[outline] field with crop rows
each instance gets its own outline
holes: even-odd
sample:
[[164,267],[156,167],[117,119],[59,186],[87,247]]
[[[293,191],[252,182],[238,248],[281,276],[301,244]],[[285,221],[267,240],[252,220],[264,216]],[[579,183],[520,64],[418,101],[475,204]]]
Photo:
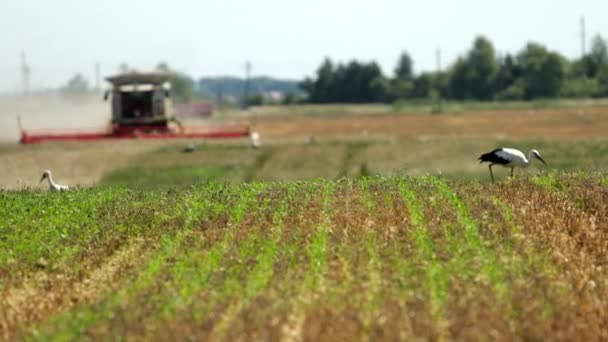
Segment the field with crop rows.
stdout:
[[176,191],[171,189],[145,191],[109,186],[58,193],[25,190],[0,192],[0,338],[5,339],[118,339],[183,340],[187,338],[221,340],[410,340],[414,339],[513,340],[608,340],[608,179],[600,173],[551,173],[541,176],[528,176],[493,184],[431,177],[367,177],[353,179],[236,183],[205,182]]
[[[396,108],[346,105],[257,108],[243,115],[262,136],[262,148],[253,150],[246,139],[223,141],[113,141],[0,146],[0,340],[273,340],[290,341],[399,340],[608,340],[608,139],[608,106],[578,103],[551,108],[519,107],[507,111],[487,106],[465,113],[455,107],[443,114],[393,112]],[[490,183],[488,168],[475,158],[498,146],[539,150],[549,165],[534,165],[510,179],[506,169],[495,168],[496,183]],[[48,185],[38,183],[42,169],[52,169],[56,181],[75,188],[62,194],[48,191]],[[182,153],[184,146],[198,143],[192,153]]]

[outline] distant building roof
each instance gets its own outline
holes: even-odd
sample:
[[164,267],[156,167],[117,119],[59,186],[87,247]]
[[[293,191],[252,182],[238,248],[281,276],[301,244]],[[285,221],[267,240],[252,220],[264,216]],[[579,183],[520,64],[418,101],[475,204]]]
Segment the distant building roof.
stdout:
[[146,73],[142,72],[129,72],[127,73],[119,74],[112,76],[106,78],[107,81],[111,83],[115,86],[119,86],[133,84],[148,84],[161,85],[168,81],[170,76],[168,73],[158,72],[150,72]]

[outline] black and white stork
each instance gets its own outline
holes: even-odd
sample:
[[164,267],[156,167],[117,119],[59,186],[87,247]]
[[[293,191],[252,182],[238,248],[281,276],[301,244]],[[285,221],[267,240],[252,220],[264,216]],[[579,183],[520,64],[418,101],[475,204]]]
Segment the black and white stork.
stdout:
[[528,155],[528,158],[519,150],[511,148],[499,148],[481,155],[478,159],[481,163],[486,162],[490,162],[489,168],[492,180],[494,183],[494,178],[492,170],[493,165],[497,164],[511,169],[511,177],[513,177],[513,172],[515,167],[526,168],[530,165],[532,158],[536,158],[546,165],[546,163],[537,150],[531,150]]
[[62,185],[55,183],[52,177],[51,171],[49,170],[44,170],[42,176],[40,180],[40,184],[44,179],[48,180],[50,190],[55,191],[65,191],[69,190],[69,186]]

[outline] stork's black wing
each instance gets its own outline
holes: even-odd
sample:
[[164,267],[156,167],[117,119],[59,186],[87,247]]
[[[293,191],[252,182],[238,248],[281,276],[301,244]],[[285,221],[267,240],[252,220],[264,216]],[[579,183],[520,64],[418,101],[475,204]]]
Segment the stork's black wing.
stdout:
[[507,164],[511,161],[501,156],[501,153],[497,153],[502,151],[502,147],[481,155],[478,159],[481,163],[485,162],[489,162],[495,164]]

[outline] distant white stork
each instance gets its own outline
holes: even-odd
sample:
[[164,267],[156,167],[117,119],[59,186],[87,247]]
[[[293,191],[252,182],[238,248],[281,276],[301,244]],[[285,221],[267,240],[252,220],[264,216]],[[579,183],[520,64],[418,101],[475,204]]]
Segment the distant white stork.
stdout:
[[513,177],[513,172],[515,167],[526,168],[530,165],[532,158],[536,158],[546,165],[547,164],[536,149],[529,152],[528,158],[519,150],[511,148],[499,148],[481,155],[478,159],[481,163],[486,162],[490,162],[489,168],[492,180],[494,183],[494,178],[492,170],[493,165],[497,164],[511,169],[510,177]]
[[40,184],[45,178],[48,180],[49,186],[52,191],[64,191],[69,190],[69,187],[64,185],[56,184],[53,180],[52,175],[50,170],[44,170],[42,176],[40,180]]
[[251,147],[255,149],[258,149],[261,145],[260,139],[260,135],[257,131],[254,131],[250,132],[250,139]]

